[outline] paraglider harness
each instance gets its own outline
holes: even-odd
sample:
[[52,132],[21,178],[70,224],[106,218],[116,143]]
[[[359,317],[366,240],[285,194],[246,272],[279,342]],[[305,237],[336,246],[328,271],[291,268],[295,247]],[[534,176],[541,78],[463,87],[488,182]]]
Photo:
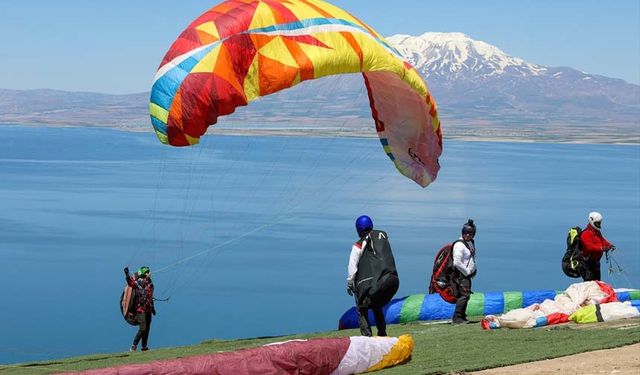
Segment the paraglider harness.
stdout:
[[568,276],[572,278],[577,278],[581,277],[581,273],[584,266],[585,259],[581,252],[581,244],[580,237],[583,230],[578,226],[569,229],[566,241],[567,247],[561,263],[563,272]]
[[[124,288],[120,298],[120,311],[125,321],[131,325],[135,326],[139,324],[136,319],[138,299],[139,299],[138,292],[136,289],[128,285],[127,284]],[[170,297],[162,299],[156,298],[154,296],[153,301],[169,302]]]
[[459,239],[442,247],[436,255],[430,280],[428,290],[429,294],[438,293],[446,302],[453,303],[457,303],[458,287],[459,281],[462,277],[462,275],[453,265],[453,247],[457,242],[461,242],[466,246],[465,242]]
[[120,300],[120,310],[122,314],[125,321],[131,325],[138,325],[138,322],[136,320],[136,310],[137,302],[138,298],[137,293],[132,286],[126,285],[121,295]]
[[363,252],[358,262],[358,270],[355,277],[356,283],[354,286],[355,290],[354,296],[358,307],[368,308],[373,307],[381,307],[389,303],[397,291],[399,286],[399,281],[395,264],[389,241],[385,232],[376,230],[372,230],[360,241],[366,241]]

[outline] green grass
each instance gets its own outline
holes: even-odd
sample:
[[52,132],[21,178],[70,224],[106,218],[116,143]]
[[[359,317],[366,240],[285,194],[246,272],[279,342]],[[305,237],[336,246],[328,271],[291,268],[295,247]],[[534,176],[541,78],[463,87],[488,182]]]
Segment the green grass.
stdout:
[[[471,371],[564,356],[593,350],[617,347],[640,342],[640,321],[636,319],[616,322],[579,325],[570,324],[532,329],[483,331],[478,324],[460,326],[419,322],[388,326],[388,334],[395,336],[408,333],[414,338],[415,346],[411,360],[405,364],[377,372],[381,374],[444,374],[451,372]],[[227,341],[214,340],[191,346],[153,350],[143,353],[118,353],[93,355],[59,360],[0,366],[0,375],[11,374],[41,374],[68,371],[78,371],[96,368],[143,362],[242,349],[295,338],[332,337],[358,335],[357,329],[310,334]]]

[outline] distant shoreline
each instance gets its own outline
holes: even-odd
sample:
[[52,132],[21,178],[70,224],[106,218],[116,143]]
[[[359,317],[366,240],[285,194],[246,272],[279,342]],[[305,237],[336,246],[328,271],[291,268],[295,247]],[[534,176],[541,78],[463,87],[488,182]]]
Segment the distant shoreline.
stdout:
[[[455,126],[449,133],[444,130],[443,139],[447,141],[480,142],[533,143],[574,144],[600,144],[634,146],[640,145],[640,134],[633,135],[603,136],[592,134],[570,134],[544,133],[540,132],[531,137],[531,131],[521,131],[522,135],[512,129],[506,129],[502,132],[496,129],[482,134],[462,130]],[[320,129],[275,127],[267,125],[262,129],[250,128],[232,128],[222,125],[209,128],[208,135],[243,136],[286,137],[355,138],[377,138],[376,133],[362,128],[358,128],[350,130],[326,127]],[[153,132],[152,126],[140,127],[108,125],[55,124],[50,123],[0,123],[0,126],[20,126],[34,128],[71,128],[108,129],[129,132]]]

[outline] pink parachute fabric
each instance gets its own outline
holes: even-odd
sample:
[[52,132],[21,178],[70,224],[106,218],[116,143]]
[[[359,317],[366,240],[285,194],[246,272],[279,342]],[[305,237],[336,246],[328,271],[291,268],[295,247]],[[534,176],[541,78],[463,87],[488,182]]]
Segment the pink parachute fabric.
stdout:
[[442,146],[442,139],[436,104],[420,74],[382,37],[370,27],[344,10],[320,0],[228,0],[213,7],[194,20],[170,47],[157,71],[151,92],[150,103],[151,122],[159,139],[164,143],[176,146],[196,145],[209,126],[217,123],[219,117],[227,115],[259,98],[290,88],[302,82],[332,75],[359,73],[364,77],[376,130],[384,151],[402,174],[425,187],[437,177]]
[[81,374],[94,375],[119,374],[127,375],[152,374],[156,375],[183,374],[197,375],[202,374],[223,374],[246,375],[271,374],[322,375],[342,375],[374,371],[403,363],[410,358],[414,343],[410,335],[403,335],[399,337],[349,337],[296,340],[272,344],[256,348],[224,353],[220,353],[167,360],[162,360],[139,364],[132,364],[86,371]]

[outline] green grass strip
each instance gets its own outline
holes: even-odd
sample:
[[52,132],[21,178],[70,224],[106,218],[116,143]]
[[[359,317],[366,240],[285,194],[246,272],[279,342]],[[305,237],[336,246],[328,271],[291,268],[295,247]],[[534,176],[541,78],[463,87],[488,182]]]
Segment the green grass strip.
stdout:
[[[422,322],[388,325],[387,331],[392,337],[410,333],[416,343],[409,363],[376,372],[381,375],[403,375],[460,373],[569,355],[593,350],[617,347],[640,342],[640,320],[632,320],[586,324],[568,324],[531,329],[512,329],[482,330],[478,324],[455,326],[448,324],[426,324]],[[332,331],[309,334],[229,341],[214,340],[191,346],[158,349],[152,348],[150,352],[98,354],[90,356],[12,365],[0,365],[0,375],[27,374],[48,374],[65,371],[81,371],[97,368],[175,358],[243,349],[285,340],[318,337],[340,337],[358,335],[357,329]],[[457,355],[462,348],[465,355]],[[123,341],[123,348],[129,346]],[[162,329],[159,324],[155,329]]]

